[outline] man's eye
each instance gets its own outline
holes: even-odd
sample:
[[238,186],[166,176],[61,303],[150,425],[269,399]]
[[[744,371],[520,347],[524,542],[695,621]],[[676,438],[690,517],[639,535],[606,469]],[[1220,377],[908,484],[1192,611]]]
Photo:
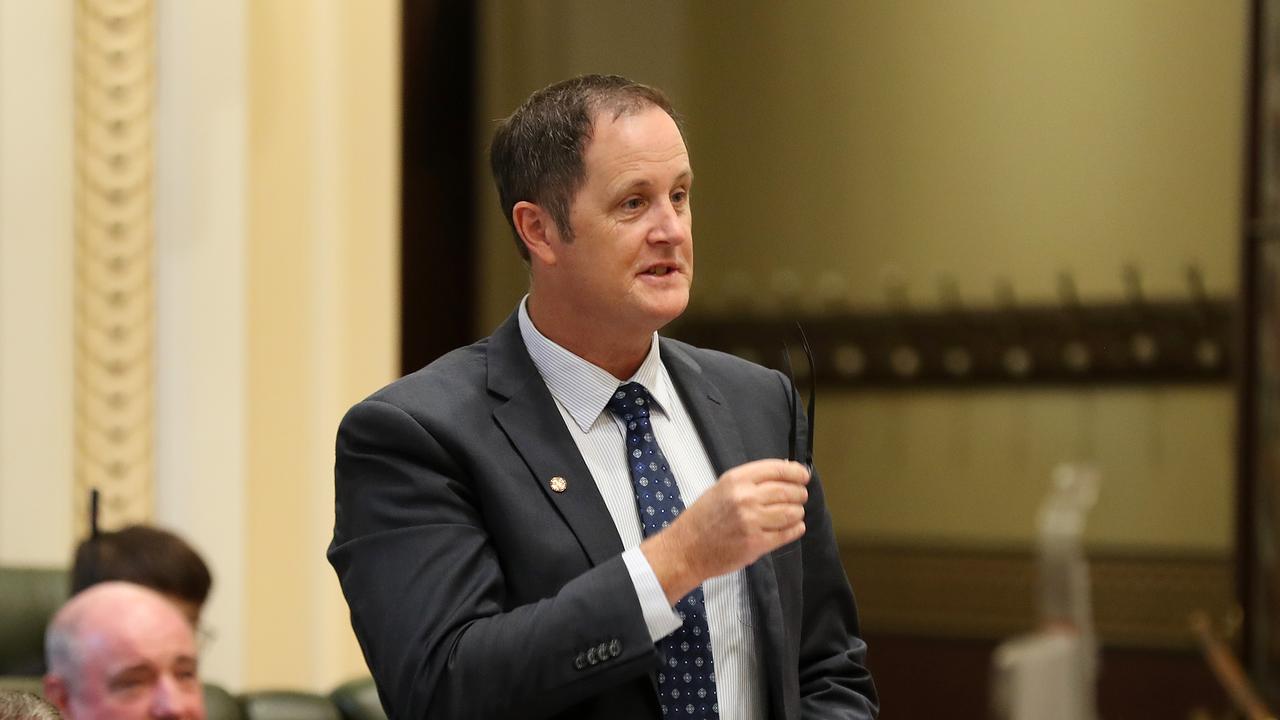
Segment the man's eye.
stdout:
[[630,198],[622,202],[623,209],[630,210],[639,210],[643,205],[643,200],[639,198]]
[[182,659],[173,666],[173,676],[180,681],[194,681],[198,679],[198,664],[193,660]]
[[674,204],[682,204],[688,200],[688,192],[683,190],[676,192],[672,194],[671,199]]
[[134,676],[126,676],[113,679],[108,686],[114,691],[119,692],[133,692],[143,687],[149,682],[149,678]]

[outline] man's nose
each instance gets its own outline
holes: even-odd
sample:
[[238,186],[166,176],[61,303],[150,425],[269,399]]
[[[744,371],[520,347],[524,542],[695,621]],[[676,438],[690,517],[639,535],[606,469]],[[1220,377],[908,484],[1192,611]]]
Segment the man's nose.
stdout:
[[671,244],[676,244],[686,241],[690,233],[687,223],[682,215],[688,209],[677,208],[669,199],[664,202],[656,204],[654,208],[655,220],[650,232],[650,239],[654,242],[663,242]]
[[150,717],[165,720],[192,717],[191,710],[195,701],[192,693],[185,690],[175,678],[166,676],[160,678],[156,684],[152,698]]

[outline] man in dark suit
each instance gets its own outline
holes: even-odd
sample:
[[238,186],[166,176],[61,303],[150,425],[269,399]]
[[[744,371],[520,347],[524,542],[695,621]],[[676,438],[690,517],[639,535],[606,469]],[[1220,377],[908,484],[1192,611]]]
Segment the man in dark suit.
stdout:
[[878,710],[850,588],[840,563],[820,484],[806,466],[788,461],[794,390],[781,375],[733,357],[657,337],[687,306],[693,269],[690,160],[672,108],[660,91],[616,77],[584,76],[537,92],[498,128],[490,153],[500,198],[530,272],[530,292],[515,313],[488,339],[451,353],[354,406],[338,429],[336,523],[329,554],[351,608],[353,625],[391,718],[874,718]]

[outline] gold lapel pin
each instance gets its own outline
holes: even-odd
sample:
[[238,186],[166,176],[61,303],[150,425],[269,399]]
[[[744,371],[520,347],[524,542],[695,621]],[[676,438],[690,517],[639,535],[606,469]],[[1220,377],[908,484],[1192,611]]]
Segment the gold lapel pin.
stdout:
[[567,481],[562,476],[554,476],[549,481],[549,486],[551,490],[557,493],[564,493],[567,489]]

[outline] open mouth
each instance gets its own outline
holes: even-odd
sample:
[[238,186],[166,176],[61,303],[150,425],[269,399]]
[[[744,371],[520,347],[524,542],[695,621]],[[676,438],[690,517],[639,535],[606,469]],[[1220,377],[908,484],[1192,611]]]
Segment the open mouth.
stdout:
[[667,265],[656,265],[646,270],[641,274],[655,276],[664,276],[670,273],[677,272],[677,268],[675,266]]

